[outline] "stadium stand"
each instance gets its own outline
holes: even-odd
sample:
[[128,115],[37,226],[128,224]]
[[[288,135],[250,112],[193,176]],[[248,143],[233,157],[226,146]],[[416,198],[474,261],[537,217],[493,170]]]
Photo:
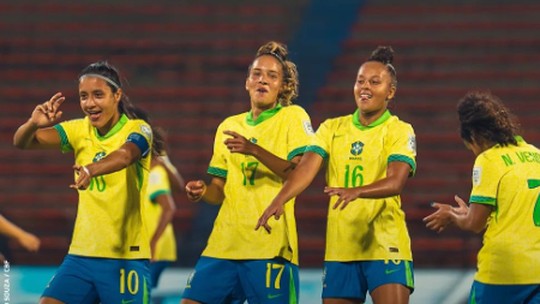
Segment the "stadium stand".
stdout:
[[[60,155],[59,151],[21,153],[11,146],[12,136],[17,126],[26,119],[35,104],[44,100],[57,91],[63,91],[69,100],[64,104],[66,118],[78,117],[80,113],[76,89],[78,71],[92,61],[106,59],[120,67],[128,81],[127,92],[135,103],[149,110],[156,122],[168,131],[172,159],[186,179],[204,178],[211,151],[214,131],[223,117],[249,109],[243,85],[247,68],[255,49],[266,40],[291,41],[300,25],[302,13],[309,4],[310,0],[261,2],[235,1],[167,1],[159,4],[142,1],[80,1],[73,3],[62,1],[40,1],[0,2],[0,91],[2,106],[0,131],[0,212],[43,239],[43,251],[37,257],[10,243],[14,263],[33,265],[57,265],[67,251],[76,208],[76,194],[67,187],[71,183],[73,158]],[[455,103],[470,88],[486,88],[501,96],[521,118],[525,139],[540,145],[539,119],[534,101],[540,94],[539,50],[540,6],[533,1],[518,1],[494,4],[488,1],[463,2],[444,1],[421,6],[420,1],[406,2],[387,0],[366,2],[357,12],[357,17],[332,64],[323,86],[317,90],[314,102],[306,106],[316,126],[326,118],[354,112],[352,89],[358,66],[377,45],[393,45],[399,82],[397,95],[392,111],[416,127],[418,148],[418,173],[409,182],[402,198],[410,228],[416,265],[473,267],[480,241],[478,237],[452,230],[439,236],[425,229],[421,219],[430,212],[429,201],[453,201],[453,195],[468,196],[473,155],[463,147],[458,135]],[[297,207],[302,267],[320,267],[323,257],[327,199],[322,193],[324,182],[322,173],[310,188],[299,197]],[[197,255],[207,239],[200,231],[201,208],[178,196],[178,210],[174,221],[179,241],[179,266],[192,266],[193,260],[187,253]]]

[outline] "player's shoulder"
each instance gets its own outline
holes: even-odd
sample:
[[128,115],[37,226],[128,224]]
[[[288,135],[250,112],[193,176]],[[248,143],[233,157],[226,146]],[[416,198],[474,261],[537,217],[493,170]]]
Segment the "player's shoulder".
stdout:
[[82,117],[84,118],[75,118],[63,121],[57,124],[63,126],[69,125],[72,126],[78,126],[86,124],[89,124],[89,119],[86,117]]
[[221,128],[232,125],[236,125],[241,124],[245,122],[249,113],[250,112],[244,112],[242,113],[236,114],[229,116],[224,119],[219,123],[218,128]]
[[163,165],[159,164],[152,166],[152,168],[150,170],[150,177],[156,180],[158,180],[166,176],[167,172]]
[[284,113],[291,114],[307,114],[306,110],[302,107],[303,106],[293,104],[293,105],[286,106],[282,107],[281,111]]
[[395,115],[391,115],[387,122],[387,125],[392,128],[398,130],[414,130],[413,125],[410,123],[401,119],[397,116]]
[[412,126],[412,124],[400,118],[399,116],[392,114],[388,120],[388,122],[394,124],[399,125],[403,125]]
[[144,120],[135,118],[136,119],[127,119],[126,124],[128,127],[126,131],[133,132],[141,133],[148,137],[152,136],[152,129],[149,123]]
[[331,129],[336,129],[346,125],[352,125],[353,123],[353,114],[349,114],[347,115],[346,115],[335,117],[325,119],[321,124],[321,126],[325,125],[324,126]]

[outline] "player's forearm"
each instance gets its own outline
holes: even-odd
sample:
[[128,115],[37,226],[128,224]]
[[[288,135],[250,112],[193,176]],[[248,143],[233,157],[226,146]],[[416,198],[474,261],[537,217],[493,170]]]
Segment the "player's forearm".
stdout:
[[462,214],[452,213],[452,217],[451,218],[453,223],[459,228],[463,230],[475,232],[473,233],[479,233],[483,231],[485,227],[485,224],[476,222],[471,215],[469,211],[468,213],[464,214]]
[[0,215],[0,232],[9,238],[18,239],[22,238],[26,233],[26,231],[25,231],[19,227],[8,220],[4,217]]
[[118,149],[108,155],[104,158],[97,162],[85,165],[85,166],[90,172],[92,176],[98,176],[108,174],[119,171],[125,168],[134,163],[139,159],[140,155],[131,149],[126,149],[123,147]]
[[157,227],[152,238],[155,243],[163,234],[167,226],[172,220],[174,215],[174,211],[172,210],[163,210],[159,219]]
[[405,184],[386,178],[381,180],[380,180],[371,184],[361,187],[361,191],[359,197],[362,198],[384,198],[393,196],[400,195],[403,188]]
[[35,135],[37,130],[40,128],[29,120],[18,128],[14,135],[13,141],[13,145],[18,148],[23,149],[29,149],[35,141]]
[[209,203],[218,205],[222,203],[225,197],[224,194],[223,189],[212,183],[205,187],[207,187],[202,197],[203,200]]
[[291,172],[285,181],[281,190],[278,194],[275,199],[284,203],[295,197],[304,191],[311,183],[320,169],[323,160],[321,156],[311,152],[307,152],[302,158],[294,171]]
[[295,162],[288,161],[278,157],[270,152],[259,146],[254,149],[253,156],[255,157],[275,174],[283,180],[287,179],[289,175],[294,169],[296,166]]
[[360,193],[358,197],[363,198],[384,198],[393,196],[400,195],[408,179],[410,167],[407,163],[395,162],[391,162],[387,170],[387,176],[384,178],[367,185],[360,187]]

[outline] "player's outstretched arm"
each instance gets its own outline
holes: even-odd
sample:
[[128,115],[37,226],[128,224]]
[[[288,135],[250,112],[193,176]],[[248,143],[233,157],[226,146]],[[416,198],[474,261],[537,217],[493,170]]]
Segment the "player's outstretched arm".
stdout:
[[34,235],[24,230],[7,219],[4,216],[0,215],[0,232],[10,238],[14,239],[22,246],[28,251],[35,252],[39,249],[40,245],[40,240]]
[[78,175],[76,182],[72,185],[70,185],[71,188],[83,190],[89,186],[92,177],[112,173],[123,169],[139,160],[142,154],[140,149],[134,142],[126,142],[119,148],[100,160],[84,166],[77,164],[72,167]]
[[271,226],[267,223],[273,216],[277,221],[283,213],[285,203],[305,190],[311,183],[322,166],[323,162],[323,158],[318,154],[311,152],[307,152],[301,159],[296,169],[289,174],[289,176],[284,183],[282,188],[263,213],[256,224],[255,230],[257,230],[261,227],[263,227],[269,232],[271,232]]
[[339,207],[343,209],[352,201],[358,198],[382,198],[399,195],[404,187],[408,179],[409,173],[411,169],[410,165],[404,162],[392,162],[388,165],[387,172],[387,176],[380,180],[374,182],[368,185],[353,188],[333,187],[325,187],[324,192],[330,196],[337,195],[339,197],[333,207],[335,209]]

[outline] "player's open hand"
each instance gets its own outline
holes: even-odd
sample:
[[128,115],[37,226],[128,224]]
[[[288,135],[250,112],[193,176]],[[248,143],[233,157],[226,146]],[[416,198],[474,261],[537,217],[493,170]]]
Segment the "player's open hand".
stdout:
[[352,201],[358,198],[361,192],[360,188],[350,188],[330,187],[326,186],[323,192],[331,196],[337,195],[338,199],[332,208],[337,210],[338,206],[342,210]]
[[48,100],[43,103],[36,106],[31,115],[30,121],[36,126],[40,128],[49,126],[53,124],[59,120],[63,112],[59,110],[60,106],[65,100],[65,98],[61,92],[57,92]]
[[232,137],[227,139],[223,142],[227,147],[231,153],[239,153],[249,155],[253,155],[254,151],[256,145],[248,140],[243,136],[233,131],[226,130],[223,133]]
[[272,228],[271,227],[268,223],[268,222],[272,216],[277,220],[279,219],[284,212],[284,208],[283,204],[274,200],[266,209],[263,213],[259,219],[255,228],[255,230],[257,230],[262,226],[269,233],[270,233]]
[[463,215],[467,214],[469,208],[465,202],[460,197],[456,195],[454,198],[458,205],[458,207],[453,207],[449,204],[445,204],[434,202],[430,205],[438,210],[423,219],[426,224],[426,227],[439,233],[443,231],[446,227],[452,223],[454,218],[459,215]]
[[207,187],[205,182],[201,180],[197,180],[195,181],[190,181],[186,184],[185,189],[187,196],[188,199],[193,202],[197,202],[202,199],[206,191]]

